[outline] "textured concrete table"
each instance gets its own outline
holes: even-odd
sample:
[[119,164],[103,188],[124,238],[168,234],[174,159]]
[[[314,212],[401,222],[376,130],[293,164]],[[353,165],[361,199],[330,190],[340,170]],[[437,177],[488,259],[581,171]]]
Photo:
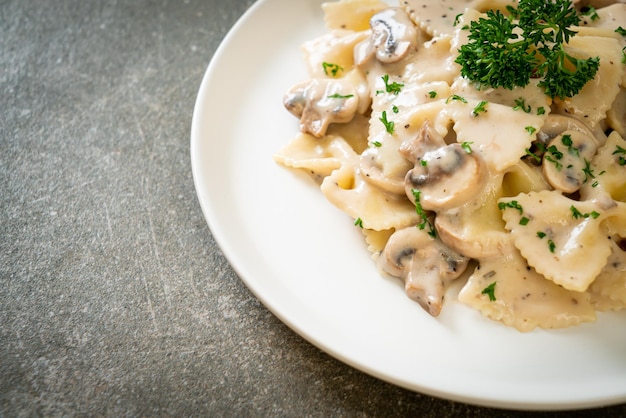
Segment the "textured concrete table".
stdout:
[[[363,374],[331,358],[297,336],[263,307],[243,285],[217,247],[199,209],[192,180],[189,155],[190,122],[196,93],[209,60],[222,38],[253,0],[0,0],[0,377],[0,416],[493,416],[526,416],[524,412],[509,412],[469,406],[412,393]],[[626,416],[625,405],[603,409],[605,415]],[[594,416],[598,412],[580,411],[567,416]]]

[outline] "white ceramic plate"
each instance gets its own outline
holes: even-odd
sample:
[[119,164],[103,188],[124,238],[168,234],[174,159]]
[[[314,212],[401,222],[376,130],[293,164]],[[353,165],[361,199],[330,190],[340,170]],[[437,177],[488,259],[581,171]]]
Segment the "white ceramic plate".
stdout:
[[244,282],[269,309],[296,332],[337,359],[381,379],[415,391],[452,400],[494,407],[533,409],[573,409],[626,402],[626,316],[622,314],[602,314],[598,322],[564,330],[521,333],[484,318],[454,300],[448,300],[439,319],[432,318],[405,296],[401,282],[380,277],[352,220],[329,204],[312,181],[276,165],[271,156],[297,133],[298,121],[282,108],[282,96],[288,87],[306,76],[299,47],[302,42],[325,32],[319,0],[260,0],[239,20],[219,47],[202,81],[193,116],[191,139],[192,168],[199,201],[213,235]]

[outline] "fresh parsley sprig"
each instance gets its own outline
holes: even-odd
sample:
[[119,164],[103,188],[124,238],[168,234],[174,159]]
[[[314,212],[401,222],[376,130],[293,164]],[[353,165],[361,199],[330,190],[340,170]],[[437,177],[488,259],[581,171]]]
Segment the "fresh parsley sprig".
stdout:
[[461,46],[456,62],[461,65],[461,74],[481,87],[506,88],[524,87],[530,83],[531,78],[541,78],[539,85],[549,97],[562,99],[576,95],[588,81],[594,78],[599,66],[599,57],[581,59],[572,56],[565,51],[563,44],[568,42],[576,33],[571,27],[579,24],[580,18],[570,0],[520,0],[517,8],[508,7],[510,18],[497,10],[486,11],[486,16],[472,22],[469,27],[468,43]]

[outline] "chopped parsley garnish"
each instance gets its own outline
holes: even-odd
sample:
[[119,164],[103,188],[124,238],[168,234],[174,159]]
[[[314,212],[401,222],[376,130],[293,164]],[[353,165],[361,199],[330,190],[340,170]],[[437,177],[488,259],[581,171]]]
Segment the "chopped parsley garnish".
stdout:
[[571,135],[567,134],[565,134],[564,136],[563,134],[561,141],[564,145],[568,147],[568,152],[577,156],[580,156],[579,151],[576,147],[573,146],[573,141]]
[[528,224],[530,220],[530,219],[526,217],[522,217],[519,222],[520,225],[524,226],[528,225]]
[[586,159],[583,161],[585,162],[585,166],[582,170],[585,175],[585,178],[583,182],[585,183],[590,179],[596,178],[591,167],[591,162]]
[[417,189],[412,189],[411,192],[413,194],[415,201],[415,208],[417,215],[421,217],[421,222],[417,226],[420,230],[424,230],[428,225],[429,229],[428,234],[434,238],[437,236],[436,230],[433,224],[429,220],[426,212],[423,208],[420,202],[421,191]]
[[596,9],[592,6],[588,6],[583,9],[581,14],[585,16],[589,16],[592,21],[599,19],[599,15],[597,13]]
[[509,202],[500,202],[497,207],[501,210],[503,210],[509,208],[515,209],[519,211],[521,215],[523,213],[523,209],[521,205],[515,200],[513,200]]
[[361,218],[360,217],[358,218],[354,221],[354,225],[359,227],[362,228],[363,228],[363,222]]
[[[548,239],[547,244],[548,242],[548,247],[551,253],[554,253],[556,248],[556,244],[555,243],[552,239]],[[547,235],[546,233],[542,231],[538,231],[537,233],[537,237],[541,239],[545,238]]]
[[530,135],[531,135],[535,133],[537,129],[535,127],[531,126],[526,126],[525,129],[528,133]]
[[392,108],[393,113],[397,114],[398,112],[399,114],[399,108],[395,105],[393,105]]
[[460,13],[456,15],[453,23],[453,26],[455,26],[459,23],[459,19],[463,14],[464,13]]
[[376,147],[381,147],[382,145],[383,144],[379,141],[375,141],[371,143]]
[[331,75],[334,77],[336,77],[339,71],[343,71],[343,67],[333,63],[323,62],[322,65],[324,72],[327,76]]
[[570,208],[571,213],[572,211],[572,216],[574,219],[578,219],[583,218],[585,219],[590,217],[594,219],[598,218],[600,215],[597,211],[593,211],[589,213],[583,213],[579,211],[576,207],[572,205]]
[[615,151],[611,154],[613,155],[617,155],[618,157],[618,164],[621,166],[626,166],[626,149],[618,145],[617,145]]
[[561,160],[563,157],[563,153],[557,149],[555,145],[552,145],[546,149],[546,154],[544,154],[544,158],[548,161],[554,164],[559,171],[561,170],[563,166],[558,160]]
[[514,101],[516,106],[512,108],[514,109],[512,110],[521,110],[525,112],[526,113],[530,113],[531,111],[531,106],[525,104],[525,99],[523,98],[519,98]]
[[543,107],[539,107],[537,110],[537,115],[544,115],[545,113],[545,108]]
[[480,86],[511,89],[528,85],[532,77],[541,79],[538,84],[549,97],[562,99],[576,95],[588,81],[594,78],[599,66],[599,57],[580,59],[572,56],[565,51],[564,46],[576,32],[569,28],[579,24],[580,17],[570,0],[520,0],[517,7],[506,7],[512,17],[511,19],[498,10],[488,10],[486,16],[472,22],[469,29],[468,43],[461,46],[456,62],[461,65],[461,74]]
[[352,94],[346,95],[342,95],[338,93],[335,93],[335,94],[327,96],[328,98],[345,99],[354,97],[354,95]]
[[404,84],[395,82],[389,83],[389,75],[385,74],[387,75],[385,75],[381,77],[385,84],[385,91],[388,93],[399,94]]
[[467,154],[471,154],[473,151],[470,145],[474,143],[469,141],[465,141],[460,145]]
[[487,108],[488,101],[480,101],[474,108],[472,111],[472,116],[476,117],[477,115],[478,117],[479,113],[482,113],[487,111],[486,106]]
[[[539,164],[541,163],[541,158],[544,154],[546,150],[545,145],[541,142],[537,141],[532,144],[532,147],[525,150],[527,155],[531,157]],[[536,150],[534,151],[534,153],[532,149]]]
[[467,103],[467,100],[463,97],[456,94],[452,94],[446,101],[446,104],[450,102],[451,101],[459,101],[463,103]]
[[430,98],[435,98],[437,96],[437,92],[435,91],[429,91],[428,94]]
[[617,33],[623,36],[626,36],[626,28],[625,30],[622,26],[618,27],[615,31]]
[[481,291],[481,294],[484,294],[488,296],[490,301],[496,301],[495,292],[495,290],[496,282],[493,282],[490,284],[485,288]]
[[387,112],[383,110],[382,115],[379,119],[383,124],[385,126],[386,130],[389,134],[393,134],[394,132],[394,128],[395,124],[393,121],[389,121],[387,118]]

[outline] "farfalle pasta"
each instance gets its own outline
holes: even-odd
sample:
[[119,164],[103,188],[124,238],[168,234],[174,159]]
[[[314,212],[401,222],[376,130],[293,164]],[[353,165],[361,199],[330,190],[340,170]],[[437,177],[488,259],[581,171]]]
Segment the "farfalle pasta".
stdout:
[[325,198],[348,215],[362,232],[380,273],[404,280],[406,293],[436,317],[444,307],[444,298],[451,283],[464,280],[457,299],[487,317],[523,331],[539,328],[562,328],[596,320],[597,312],[626,309],[626,69],[626,6],[623,2],[575,3],[578,24],[562,46],[568,57],[598,65],[590,80],[571,98],[546,93],[546,81],[537,75],[522,87],[488,87],[462,76],[459,49],[470,41],[470,27],[495,10],[515,22],[516,0],[456,0],[443,4],[424,0],[401,1],[396,7],[375,0],[343,0],[322,5],[329,32],[302,45],[309,77],[285,92],[284,107],[300,119],[300,133],[274,156],[277,163],[312,174]]

